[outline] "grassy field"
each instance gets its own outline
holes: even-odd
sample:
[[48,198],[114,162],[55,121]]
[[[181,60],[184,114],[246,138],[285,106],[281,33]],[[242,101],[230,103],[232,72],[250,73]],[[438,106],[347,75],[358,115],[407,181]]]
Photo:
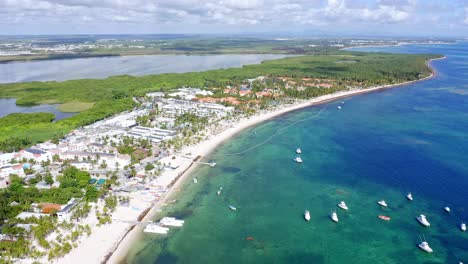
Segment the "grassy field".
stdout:
[[75,113],[78,112],[82,112],[91,108],[94,104],[95,103],[77,102],[69,102],[61,104],[56,108],[60,111],[63,112]]
[[[17,127],[11,130],[9,125],[0,130],[0,142],[5,139],[27,135],[33,138],[34,143],[52,138],[58,131],[66,133],[72,129],[95,122],[115,113],[130,109],[134,106],[132,96],[142,96],[148,92],[159,91],[168,91],[182,86],[203,87],[222,87],[240,84],[246,79],[261,76],[279,76],[298,77],[329,78],[344,82],[359,82],[367,86],[395,83],[417,79],[429,74],[430,70],[425,63],[430,58],[439,57],[435,55],[410,55],[348,52],[339,52],[331,55],[302,56],[266,61],[260,64],[246,66],[239,68],[224,69],[190,73],[150,75],[136,77],[127,75],[110,77],[105,79],[85,79],[60,82],[37,82],[6,84],[0,84],[0,97],[17,98],[17,105],[31,105],[51,102],[62,104],[61,110],[70,111],[80,111],[77,115],[46,126],[42,123],[35,124],[33,119],[27,126]],[[342,63],[347,60],[353,63]]]

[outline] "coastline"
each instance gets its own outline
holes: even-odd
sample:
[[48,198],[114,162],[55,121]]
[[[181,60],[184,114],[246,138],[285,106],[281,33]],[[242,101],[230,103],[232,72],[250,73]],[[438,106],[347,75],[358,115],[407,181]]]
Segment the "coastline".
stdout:
[[[432,73],[428,76],[421,79],[394,84],[385,85],[364,89],[360,89],[338,92],[313,98],[302,102],[286,106],[286,107],[239,120],[236,124],[211,138],[201,142],[193,146],[186,146],[180,153],[191,153],[195,156],[205,157],[215,150],[219,145],[228,140],[245,129],[286,113],[308,107],[322,104],[352,96],[404,86],[433,78],[438,74],[431,65],[431,61],[445,59],[446,55],[442,57],[433,59],[427,61],[426,65],[430,68]],[[108,241],[114,245],[113,249],[106,254],[105,258],[100,260],[104,263],[122,263],[132,245],[142,234],[143,227],[139,226],[129,226],[125,233],[116,244],[116,241]],[[191,162],[189,166],[177,177],[173,184],[164,195],[149,211],[145,210],[146,214],[140,221],[148,221],[156,216],[160,207],[176,194],[176,192],[198,166],[198,165]]]

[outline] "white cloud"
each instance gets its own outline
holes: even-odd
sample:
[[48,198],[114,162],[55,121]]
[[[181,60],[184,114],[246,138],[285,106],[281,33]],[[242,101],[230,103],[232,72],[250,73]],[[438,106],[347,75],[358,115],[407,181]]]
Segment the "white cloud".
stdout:
[[[0,0],[0,25],[26,25],[34,20],[46,24],[55,24],[73,23],[91,28],[95,25],[109,23],[152,25],[181,24],[182,28],[192,24],[192,31],[197,31],[197,25],[230,25],[237,26],[243,31],[245,25],[256,25],[267,30],[281,25],[285,28],[297,26],[333,26],[337,25],[346,26],[350,25],[375,26],[389,24],[412,24],[419,23],[423,25],[428,22],[443,21],[448,23],[468,24],[468,7],[444,2],[442,8],[436,7],[440,3],[423,0],[203,0],[90,0]],[[424,8],[431,8],[431,12],[424,12]],[[450,15],[458,9],[458,16]],[[0,34],[3,33],[0,26]]]

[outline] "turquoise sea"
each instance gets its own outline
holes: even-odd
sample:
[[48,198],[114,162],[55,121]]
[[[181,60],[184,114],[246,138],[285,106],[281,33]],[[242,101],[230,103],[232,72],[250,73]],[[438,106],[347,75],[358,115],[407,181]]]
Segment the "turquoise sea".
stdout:
[[[180,229],[172,229],[167,236],[144,234],[128,253],[126,263],[449,263],[468,262],[468,232],[462,233],[459,227],[462,220],[468,221],[468,43],[462,42],[452,45],[412,45],[396,47],[362,49],[368,51],[445,54],[448,58],[431,63],[439,74],[435,78],[403,87],[353,97],[289,113],[246,130],[221,146],[207,160],[217,161],[216,168],[200,167],[194,174],[199,183],[187,182],[177,197],[177,202],[164,210],[163,214],[185,219],[185,225]],[[419,236],[424,236],[435,251],[431,255],[418,249]],[[420,214],[425,214],[432,226],[424,228],[414,219]],[[303,164],[293,162],[296,146],[302,149]],[[337,211],[340,222],[335,224],[328,218],[333,209]],[[275,134],[270,142],[246,152],[242,151],[256,145]],[[335,205],[342,200],[346,201],[349,211],[341,210]],[[312,213],[310,222],[304,221],[303,214],[306,208]],[[388,208],[380,208],[376,202],[381,199],[387,200]],[[391,216],[390,222],[377,218],[379,214]],[[411,191],[415,200],[410,202],[404,196]],[[450,206],[452,213],[444,213],[443,206]],[[220,197],[215,193],[221,185],[224,189]],[[228,205],[236,205],[237,211],[228,210]]]

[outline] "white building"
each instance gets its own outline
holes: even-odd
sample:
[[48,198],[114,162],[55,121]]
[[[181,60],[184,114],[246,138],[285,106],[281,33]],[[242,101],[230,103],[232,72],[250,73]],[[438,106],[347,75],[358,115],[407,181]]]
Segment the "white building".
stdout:
[[21,177],[23,177],[25,176],[23,166],[20,164],[11,164],[7,165],[0,167],[0,177],[5,178],[12,174],[15,174]]
[[149,127],[136,126],[131,129],[131,130],[127,132],[126,136],[133,137],[139,139],[145,139],[149,140],[154,143],[171,139],[172,138],[176,135],[176,132],[171,130],[162,129],[156,128],[147,128]]
[[3,153],[5,154],[0,154],[0,166],[4,166],[10,164],[10,161],[15,158],[15,153]]
[[214,116],[219,118],[227,116],[230,113],[234,111],[234,107],[229,106],[229,107],[218,104],[210,103],[200,103],[189,101],[170,99],[162,106],[162,111],[167,114],[174,117],[182,114],[191,113],[196,115],[200,117],[205,117]]
[[[90,158],[97,161],[98,165],[105,163],[108,168],[122,168],[130,164],[131,160],[130,156],[126,154],[114,154],[94,152],[72,152],[68,151],[59,155],[62,160],[76,160],[79,162],[88,160]],[[84,164],[79,166],[85,166]]]
[[32,217],[39,218],[46,216],[50,216],[47,214],[32,212],[22,212],[16,216],[16,218],[24,220]]
[[205,96],[209,96],[214,94],[210,91],[204,90],[197,88],[190,88],[192,87],[187,88],[183,87],[178,89],[178,92],[176,92],[169,94],[169,96],[174,97],[178,97],[185,100],[191,100],[197,97],[197,95]]
[[43,150],[35,148],[25,148],[27,149],[23,149],[19,152],[22,158],[31,159],[35,160],[37,162],[41,162],[49,160],[52,160],[52,156],[51,153],[49,153]]
[[72,210],[78,203],[78,201],[76,199],[72,198],[61,210],[57,212],[57,216],[59,221],[70,221],[72,214]]

